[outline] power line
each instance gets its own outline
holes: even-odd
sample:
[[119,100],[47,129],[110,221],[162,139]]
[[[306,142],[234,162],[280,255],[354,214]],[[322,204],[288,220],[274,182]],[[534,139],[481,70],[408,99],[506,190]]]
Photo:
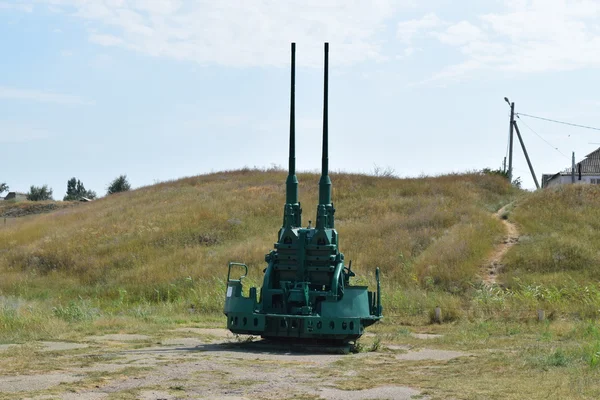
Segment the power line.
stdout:
[[535,116],[522,113],[516,113],[518,117],[519,116],[524,116],[538,119],[556,123],[572,126],[581,128],[595,130],[600,131],[600,128],[596,128],[594,127],[576,124],[562,121],[554,120],[552,119]]
[[[545,139],[539,134],[530,127],[520,118],[519,114],[517,114],[517,118],[531,131],[536,135],[542,140],[559,153],[564,157],[568,159],[570,158],[567,156],[558,149],[559,148],[555,146],[549,142]],[[524,115],[526,114],[521,114]]]

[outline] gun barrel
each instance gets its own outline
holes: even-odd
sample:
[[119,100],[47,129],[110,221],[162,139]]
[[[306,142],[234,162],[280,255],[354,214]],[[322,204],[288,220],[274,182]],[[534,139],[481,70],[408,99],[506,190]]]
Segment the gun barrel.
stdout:
[[329,43],[325,43],[324,48],[324,92],[323,115],[323,130],[322,165],[322,172],[319,185],[319,204],[326,205],[331,204],[331,181],[328,174],[328,85]]
[[290,120],[289,143],[289,172],[286,184],[286,204],[294,204],[298,203],[298,181],[296,176],[295,159],[295,61],[296,43],[291,43],[291,77]]

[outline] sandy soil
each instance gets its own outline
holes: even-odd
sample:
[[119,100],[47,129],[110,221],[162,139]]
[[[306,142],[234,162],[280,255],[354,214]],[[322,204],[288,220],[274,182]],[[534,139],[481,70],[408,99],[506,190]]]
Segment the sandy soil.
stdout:
[[[141,335],[109,335],[86,338],[84,343],[53,342],[35,343],[39,351],[52,351],[61,359],[79,360],[94,359],[94,363],[64,363],[63,367],[57,362],[56,371],[0,377],[0,398],[57,399],[77,399],[90,400],[110,398],[162,399],[189,398],[240,400],[296,398],[334,400],[399,399],[425,398],[418,389],[402,386],[385,386],[355,391],[341,390],[335,386],[336,380],[325,371],[339,368],[339,362],[359,363],[363,360],[397,362],[400,369],[404,363],[425,360],[442,362],[472,355],[460,352],[384,344],[380,351],[354,354],[339,354],[293,350],[285,346],[274,346],[266,341],[256,340],[250,342],[234,337],[224,329],[185,328],[172,331],[173,338],[155,339]],[[0,352],[13,350],[17,346],[5,346]],[[353,376],[354,370],[345,371],[345,376]]]

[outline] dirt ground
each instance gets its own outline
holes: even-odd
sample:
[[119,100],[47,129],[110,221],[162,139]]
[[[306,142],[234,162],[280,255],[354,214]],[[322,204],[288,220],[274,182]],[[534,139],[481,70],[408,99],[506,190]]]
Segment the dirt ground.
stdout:
[[[352,365],[396,363],[399,369],[405,364],[425,360],[448,363],[457,358],[473,356],[462,352],[382,343],[376,351],[342,354],[332,350],[291,349],[282,345],[274,346],[263,340],[232,336],[227,330],[189,327],[170,331],[167,338],[157,339],[145,335],[115,334],[88,337],[79,343],[59,342],[35,342],[33,352],[41,357],[51,356],[54,361],[40,372],[0,377],[0,398],[39,399],[185,399],[189,398],[235,400],[266,399],[322,399],[326,400],[409,399],[428,399],[427,395],[414,388],[390,385],[359,390],[343,390],[344,383],[357,374]],[[5,345],[0,350],[0,360],[3,352],[17,352],[22,345]],[[425,345],[440,335],[414,335]]]
[[502,261],[505,254],[509,251],[511,247],[518,243],[520,233],[516,225],[503,217],[512,204],[508,204],[495,213],[494,216],[502,222],[506,233],[502,241],[497,245],[492,253],[484,265],[483,282],[489,285],[497,284],[497,278],[503,267]]

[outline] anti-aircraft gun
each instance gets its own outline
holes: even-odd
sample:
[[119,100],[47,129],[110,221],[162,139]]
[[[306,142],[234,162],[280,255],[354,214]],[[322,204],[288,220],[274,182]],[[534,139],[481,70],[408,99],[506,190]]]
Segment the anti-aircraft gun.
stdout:
[[[295,169],[295,43],[291,44],[291,94],[289,160],[289,174],[286,181],[286,201],[282,226],[273,250],[265,257],[267,264],[259,300],[256,287],[250,288],[248,297],[243,296],[242,281],[249,270],[245,264],[231,262],[228,269],[226,299],[224,312],[227,317],[227,326],[230,331],[237,334],[259,335],[265,338],[291,338],[329,340],[344,342],[356,340],[363,334],[364,328],[382,319],[381,294],[378,268],[376,272],[377,292],[370,292],[366,286],[355,286],[350,284],[350,278],[356,275],[344,262],[344,255],[338,250],[339,238],[334,226],[335,209],[331,197],[332,184],[328,172],[328,56],[329,44],[325,43],[322,175],[319,182],[319,202],[315,227],[303,228],[301,220],[302,209],[298,197],[298,181]],[[231,279],[233,267],[242,267],[246,272],[238,279]]]

